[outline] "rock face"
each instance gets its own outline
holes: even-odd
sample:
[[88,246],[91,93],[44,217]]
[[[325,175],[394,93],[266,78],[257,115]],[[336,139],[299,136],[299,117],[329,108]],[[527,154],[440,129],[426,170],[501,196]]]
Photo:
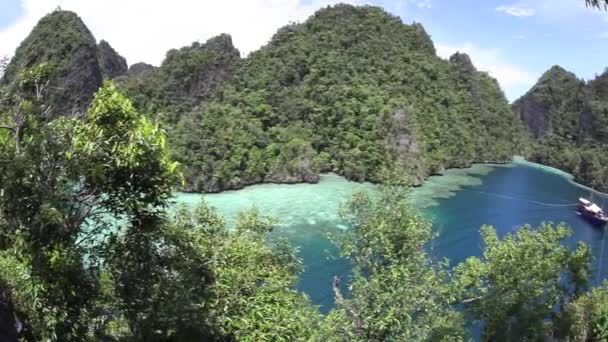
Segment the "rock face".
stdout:
[[476,105],[479,106],[481,105],[481,97],[479,83],[476,79],[478,71],[474,66],[470,58],[467,54],[463,53],[457,52],[449,58],[449,62],[453,67],[461,81],[466,87],[466,90],[470,93],[473,100]]
[[99,61],[104,79],[111,79],[127,74],[128,70],[128,66],[125,58],[121,56],[111,47],[109,43],[104,40],[101,40],[98,46],[99,54]]
[[141,75],[147,72],[155,69],[155,67],[149,64],[141,62],[140,62],[130,66],[127,73],[129,77],[136,77]]
[[205,44],[193,43],[191,46],[169,51],[160,68],[160,72],[163,73],[166,90],[171,101],[176,102],[181,102],[185,100],[195,103],[201,101],[210,95],[231,76],[240,57],[240,53],[233,45],[231,35],[223,34],[208,40]]
[[516,105],[519,112],[521,120],[535,139],[543,138],[550,130],[548,114],[549,110],[547,104],[541,102],[536,98],[532,96],[528,96],[521,99]]
[[88,107],[94,94],[99,88],[102,82],[102,69],[98,60],[98,52],[95,39],[89,30],[82,21],[75,13],[66,11],[55,11],[41,19],[28,36],[17,49],[13,58],[7,68],[2,82],[17,91],[20,73],[42,63],[48,63],[52,71],[48,89],[53,89],[48,95],[48,102],[51,107],[49,114],[50,118],[63,115],[75,115],[83,113]]
[[[321,171],[334,171],[352,180],[380,181],[385,169],[405,166],[417,180],[450,167],[465,166],[475,161],[505,161],[514,154],[514,142],[523,129],[518,118],[511,110],[496,80],[476,70],[467,54],[456,54],[447,61],[437,56],[432,40],[420,24],[409,24],[377,7],[339,4],[319,10],[305,22],[280,28],[267,45],[242,60],[229,35],[220,35],[205,42],[169,51],[160,67],[139,63],[127,70],[127,62],[104,40],[98,44],[75,13],[58,11],[42,19],[17,52],[2,81],[18,89],[20,71],[44,62],[53,65],[51,102],[54,116],[84,112],[103,79],[113,78],[139,109],[156,117],[168,132],[174,158],[183,165],[189,190],[222,191],[260,182],[317,182]],[[587,112],[581,120],[590,120]]]
[[[524,128],[518,116],[514,114],[506,99],[504,94],[497,81],[486,73],[478,71],[467,54],[463,53],[456,53],[449,58],[450,65],[461,86],[470,99],[473,112],[477,114],[474,120],[480,124],[473,131],[465,133],[474,135],[480,133],[490,138],[486,140],[486,146],[480,146],[476,151],[476,162],[503,162],[511,160],[513,154],[528,144]],[[498,148],[490,149],[486,147],[497,142],[502,142],[509,145],[502,149]],[[458,167],[468,166],[468,163],[451,165]]]
[[[267,45],[238,62],[233,73],[229,67],[237,57],[227,36],[220,36],[205,43],[170,51],[159,72],[170,72],[163,86],[169,102],[179,99],[175,106],[187,104],[183,99],[194,99],[205,104],[193,110],[201,112],[194,116],[181,114],[166,121],[177,122],[174,138],[175,158],[184,166],[187,183],[194,189],[209,191],[232,189],[256,182],[315,182],[320,171],[333,171],[351,180],[381,181],[384,170],[398,166],[399,170],[407,169],[416,181],[447,168],[465,166],[478,160],[497,161],[511,160],[516,135],[524,133],[523,126],[511,109],[496,81],[487,75],[476,70],[466,55],[458,54],[449,62],[439,58],[429,36],[420,24],[406,25],[400,19],[377,7],[340,4],[319,10],[305,22],[280,28]],[[207,62],[208,56],[215,56],[216,63]]]
[[578,182],[604,191],[608,190],[608,156],[604,153],[608,145],[608,100],[608,77],[606,73],[587,83],[579,79],[573,74],[558,66],[554,66],[543,75],[531,90],[514,103],[514,110],[520,113],[521,119],[535,140],[527,156],[530,160],[562,169],[573,174]]
[[392,154],[397,163],[403,168],[408,168],[409,174],[413,177],[412,181],[417,185],[420,184],[424,175],[422,170],[419,169],[416,162],[420,157],[419,139],[413,129],[413,124],[411,116],[405,109],[400,108],[394,110],[386,125],[388,128],[385,143],[385,147],[387,151]]
[[520,115],[521,119],[528,130],[538,140],[552,134],[563,135],[577,135],[581,131],[589,128],[589,120],[581,121],[586,104],[585,93],[585,84],[572,73],[558,66],[555,66],[543,74],[535,86],[527,93],[515,102],[513,107]]
[[221,90],[225,82],[231,78],[240,59],[240,53],[233,45],[230,35],[223,34],[208,40],[204,45],[197,42],[189,46],[169,51],[160,67],[156,67],[143,63],[134,64],[130,69],[127,77],[121,78],[118,82],[120,87],[131,97],[138,108],[157,108],[164,116],[160,118],[172,125],[178,122],[182,116],[187,115],[194,108],[202,106],[203,102]]

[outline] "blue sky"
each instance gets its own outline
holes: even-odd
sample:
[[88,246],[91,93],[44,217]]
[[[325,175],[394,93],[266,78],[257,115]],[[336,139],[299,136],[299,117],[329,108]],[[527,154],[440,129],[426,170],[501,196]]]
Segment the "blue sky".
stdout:
[[[422,23],[434,40],[439,55],[446,57],[457,50],[469,53],[478,68],[489,72],[498,79],[510,100],[514,100],[527,91],[544,71],[556,64],[574,72],[581,78],[589,79],[602,72],[608,63],[608,14],[585,7],[584,0],[345,0],[351,3],[377,5],[400,17],[407,23],[414,21]],[[0,0],[0,55],[10,55],[40,17],[58,6],[75,11],[82,17],[98,39],[106,39],[132,63],[143,61],[158,65],[168,49],[182,46],[197,40],[204,40],[223,32],[232,34],[236,46],[245,54],[262,46],[279,27],[293,21],[301,21],[320,7],[340,1],[337,0],[223,0],[219,1],[183,0],[161,1],[135,0]]]
[[498,77],[509,98],[514,100],[530,88],[530,77],[535,81],[542,73],[552,66],[557,64],[575,73],[581,78],[589,79],[602,72],[608,64],[608,14],[586,7],[583,0],[539,0],[521,1],[487,0],[433,0],[428,9],[427,2],[422,2],[423,6],[419,6],[412,0],[405,9],[396,8],[395,3],[390,1],[382,2],[386,7],[400,12],[406,22],[415,21],[421,22],[430,34],[438,47],[445,47],[463,49],[468,48],[474,61],[486,68],[495,68],[494,76]]

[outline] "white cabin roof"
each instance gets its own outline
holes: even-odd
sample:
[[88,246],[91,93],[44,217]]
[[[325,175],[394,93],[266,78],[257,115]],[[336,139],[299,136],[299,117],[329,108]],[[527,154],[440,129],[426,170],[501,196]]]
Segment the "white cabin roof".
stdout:
[[592,205],[586,206],[586,208],[587,210],[594,213],[598,214],[603,212],[603,211],[600,207],[595,204],[590,204]]
[[579,198],[579,202],[584,206],[586,210],[592,213],[597,214],[603,214],[603,210],[599,206],[584,198]]

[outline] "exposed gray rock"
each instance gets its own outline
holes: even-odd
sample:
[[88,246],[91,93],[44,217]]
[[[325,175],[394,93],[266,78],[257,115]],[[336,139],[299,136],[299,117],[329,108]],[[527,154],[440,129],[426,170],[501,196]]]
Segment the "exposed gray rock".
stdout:
[[420,149],[417,137],[413,129],[412,119],[409,113],[404,109],[396,109],[390,118],[390,122],[385,125],[388,127],[388,133],[385,140],[385,148],[393,157],[396,164],[408,170],[410,174],[414,179],[413,181],[420,180],[425,171],[420,169]]
[[576,75],[558,66],[554,66],[545,72],[533,88],[514,103],[513,107],[520,115],[522,121],[530,133],[538,140],[552,134],[564,137],[576,137],[578,134],[589,130],[591,126],[590,118],[592,117],[585,92],[585,83],[577,78]]
[[130,78],[132,76],[135,77],[139,76],[149,71],[155,70],[155,67],[149,64],[142,62],[140,62],[135,64],[131,65],[127,73]]
[[521,119],[528,131],[537,139],[544,137],[550,130],[549,118],[547,117],[548,113],[548,107],[546,104],[542,103],[534,96],[522,97],[517,106]]
[[465,53],[461,53],[457,52],[448,59],[451,65],[455,70],[458,76],[461,80],[466,86],[467,90],[471,95],[473,102],[477,107],[481,106],[481,93],[478,80],[476,79],[478,71],[474,66],[469,56]]
[[[223,34],[208,40],[204,45],[197,42],[188,47],[170,50],[162,64],[160,70],[164,83],[165,91],[171,101],[181,103],[186,101],[195,105],[209,96],[221,86],[225,81],[231,77],[235,67],[240,58],[240,52],[233,46],[231,36]],[[185,71],[183,62],[184,58],[190,61],[189,67]]]
[[102,73],[105,79],[112,79],[126,74],[128,70],[128,66],[125,58],[118,54],[110,45],[107,41],[101,40],[98,46],[99,55],[99,59],[100,65],[102,69]]
[[51,74],[48,85],[45,103],[51,105],[48,114],[49,118],[65,115],[76,115],[84,113],[88,107],[95,93],[102,84],[102,73],[98,58],[98,52],[95,38],[79,17],[75,13],[67,11],[55,11],[41,19],[28,36],[17,49],[13,58],[7,68],[2,82],[18,94],[24,96],[28,96],[19,86],[21,73],[27,69],[45,63],[51,67]]

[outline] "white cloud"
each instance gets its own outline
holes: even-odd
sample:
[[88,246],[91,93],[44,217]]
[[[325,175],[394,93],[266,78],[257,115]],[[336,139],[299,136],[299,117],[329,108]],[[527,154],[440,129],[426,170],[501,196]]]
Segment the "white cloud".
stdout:
[[549,22],[557,22],[561,25],[566,24],[573,27],[580,27],[581,23],[589,24],[589,20],[598,19],[602,21],[608,21],[608,12],[587,7],[584,0],[520,0],[516,5],[534,10],[536,15],[542,19]]
[[432,6],[432,1],[430,0],[418,0],[420,1],[416,1],[416,6],[420,8],[430,9]]
[[497,11],[506,13],[507,14],[518,17],[530,17],[535,15],[536,13],[535,9],[518,5],[504,5],[496,8]]
[[440,57],[447,58],[457,52],[467,53],[478,70],[485,71],[498,80],[509,100],[514,100],[521,95],[534,84],[538,76],[537,74],[529,71],[505,61],[497,49],[489,49],[478,47],[471,43],[467,43],[457,46],[438,43],[436,47],[437,52]]
[[190,44],[194,41],[204,41],[218,34],[227,33],[232,35],[235,45],[244,55],[266,44],[277,29],[291,22],[297,22],[305,19],[321,7],[341,2],[358,3],[359,0],[267,0],[223,0],[219,1],[197,0],[174,0],[170,1],[154,0],[22,0],[24,15],[8,28],[0,30],[0,56],[13,54],[16,47],[28,34],[40,18],[60,5],[64,9],[74,11],[79,14],[98,40],[105,39],[132,64],[142,61],[158,65],[162,60],[169,49],[176,48]]

